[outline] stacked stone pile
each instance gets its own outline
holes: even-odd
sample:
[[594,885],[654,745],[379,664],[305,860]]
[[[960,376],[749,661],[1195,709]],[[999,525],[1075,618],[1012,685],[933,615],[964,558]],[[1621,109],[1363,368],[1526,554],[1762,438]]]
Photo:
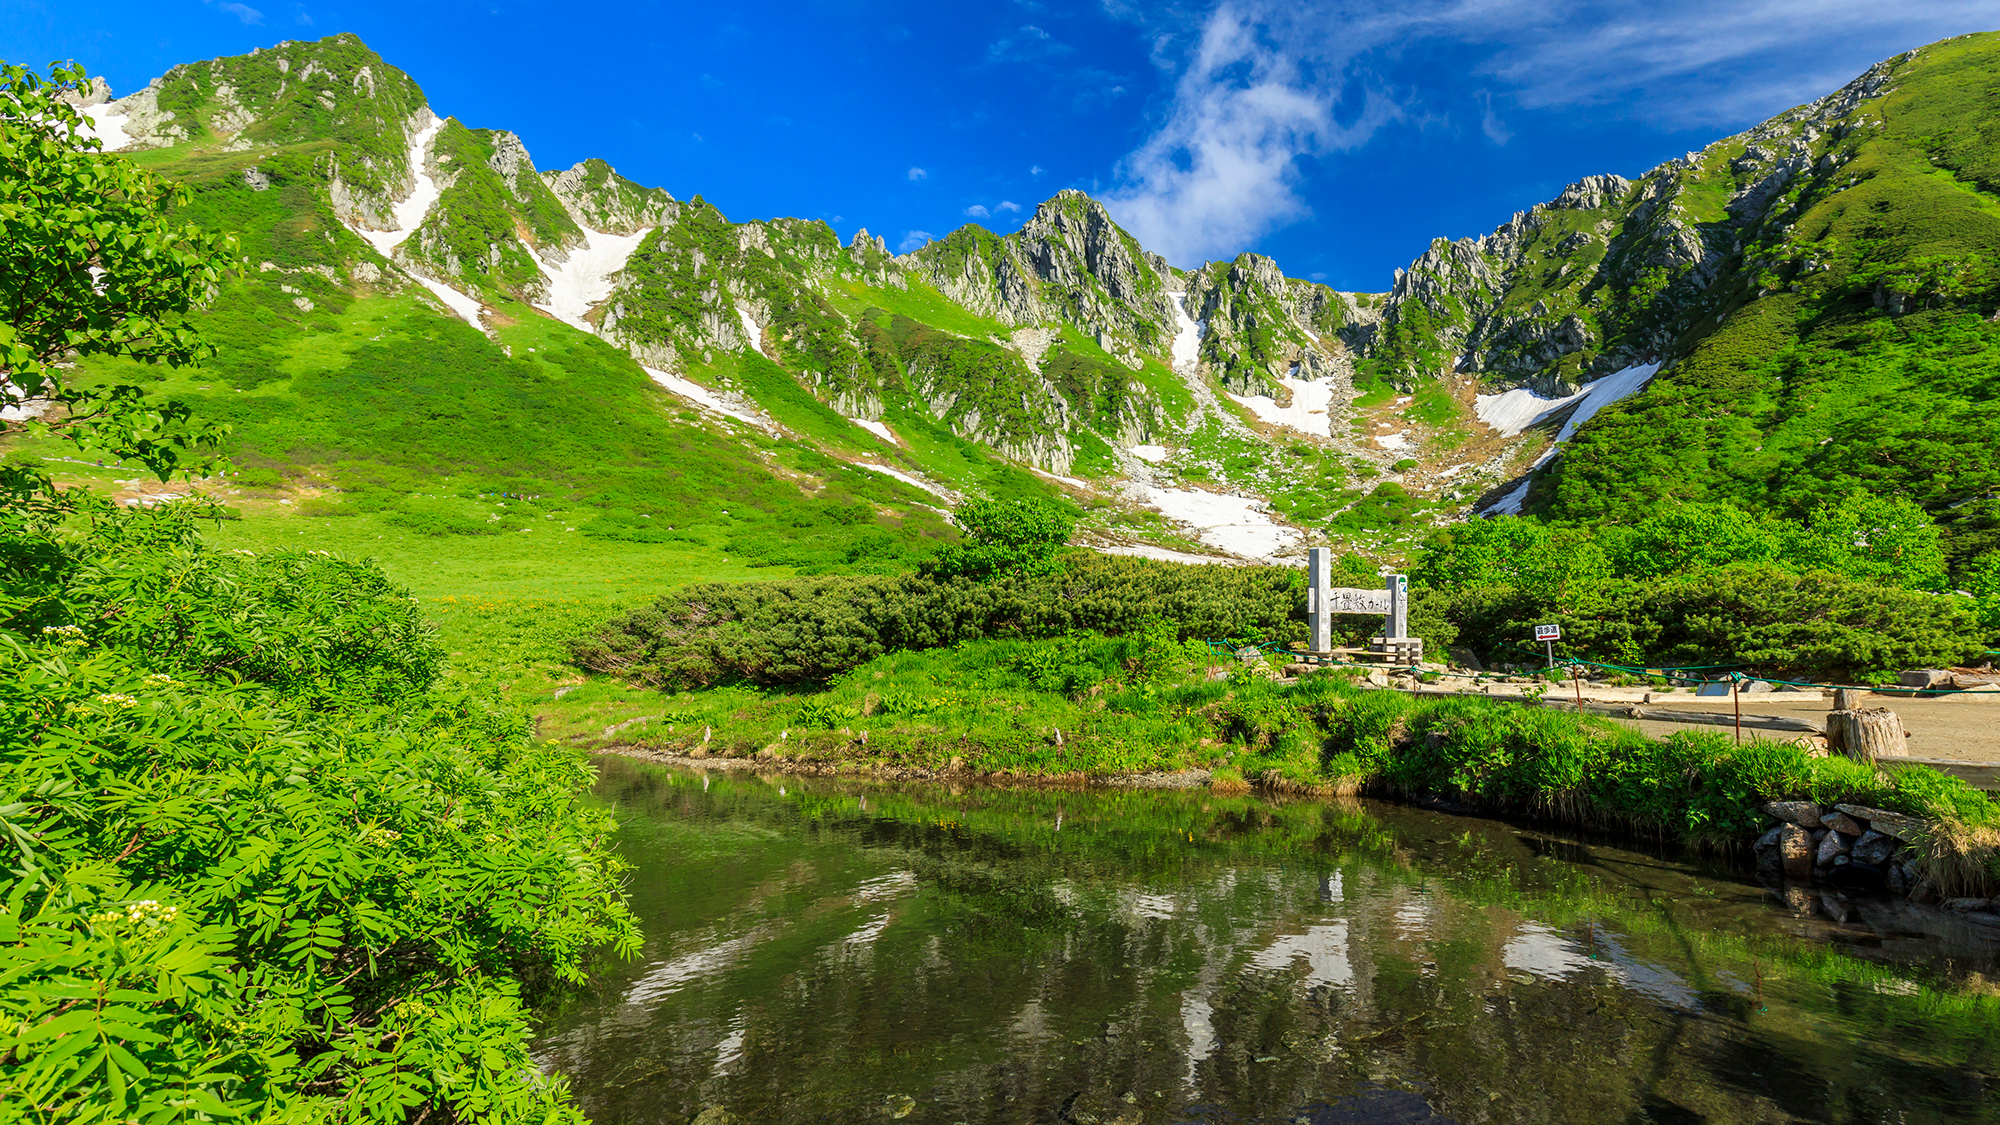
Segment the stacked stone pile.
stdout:
[[1800,882],[1822,882],[1849,889],[1923,897],[1924,886],[1912,846],[1920,837],[1924,822],[1915,817],[1859,805],[1837,804],[1830,807],[1803,800],[1767,802],[1761,811],[1779,822],[1753,846],[1760,872]]

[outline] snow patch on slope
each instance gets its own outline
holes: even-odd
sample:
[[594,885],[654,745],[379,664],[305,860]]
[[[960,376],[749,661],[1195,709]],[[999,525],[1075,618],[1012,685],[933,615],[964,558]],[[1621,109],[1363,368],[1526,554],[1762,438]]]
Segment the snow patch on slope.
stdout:
[[482,318],[483,306],[479,301],[443,283],[424,276],[412,273],[411,278],[435,295],[453,312],[475,328],[484,331]]
[[851,422],[875,434],[883,440],[891,444],[898,444],[897,438],[889,426],[882,421],[859,418],[849,418]]
[[762,330],[758,327],[750,313],[739,304],[736,309],[745,339],[745,345],[751,349],[761,353]]
[[1160,463],[1166,461],[1171,454],[1165,446],[1153,444],[1131,446],[1129,452],[1140,459],[1150,463]]
[[1555,438],[1559,442],[1568,440],[1580,425],[1602,408],[1640,390],[1661,366],[1656,362],[1631,366],[1603,377],[1585,386],[1575,394],[1559,398],[1542,396],[1525,387],[1512,389],[1497,395],[1476,396],[1474,413],[1503,437],[1515,436],[1558,411],[1575,404],[1577,408]]
[[1203,326],[1192,318],[1186,310],[1186,292],[1174,292],[1169,294],[1175,307],[1177,332],[1172,344],[1171,352],[1174,369],[1178,371],[1192,369],[1198,360],[1200,343],[1203,333]]
[[392,206],[391,216],[397,226],[387,231],[355,230],[386,258],[417,229],[440,196],[442,190],[427,169],[429,147],[445,122],[427,108],[423,111],[428,120],[411,138],[407,156],[413,175],[414,184],[410,196]]
[[1556,437],[1558,443],[1569,440],[1579,427],[1603,408],[1641,390],[1658,370],[1661,364],[1655,363],[1632,366],[1598,379],[1583,389],[1582,401],[1563,426]]
[[1521,513],[1531,482],[1524,479],[1513,489],[1504,495],[1485,511],[1485,515],[1517,515]]
[[[426,167],[430,145],[445,122],[427,108],[423,112],[427,122],[411,137],[408,157],[413,175],[413,189],[408,197],[392,206],[391,216],[396,228],[386,231],[364,230],[349,223],[349,228],[377,249],[383,257],[393,259],[393,253],[421,224],[441,194],[439,186]],[[482,303],[446,283],[406,270],[410,277],[433,294],[453,312],[474,327],[484,332]]]
[[1312,381],[1286,377],[1277,381],[1292,392],[1291,406],[1279,406],[1275,399],[1264,395],[1250,396],[1228,395],[1232,399],[1243,406],[1263,422],[1289,427],[1302,433],[1331,438],[1332,432],[1330,409],[1333,398],[1333,388],[1330,382]]
[[109,102],[93,106],[83,107],[79,111],[83,119],[83,126],[79,131],[79,135],[96,139],[101,142],[103,152],[116,152],[132,144],[133,140],[125,128],[128,119],[126,107],[116,102]]
[[1142,491],[1146,501],[1169,517],[1192,527],[1202,542],[1245,558],[1267,557],[1301,538],[1301,531],[1275,523],[1268,515],[1261,500],[1193,490],[1176,490],[1147,487]]
[[958,501],[959,497],[950,490],[905,472],[880,464],[863,461],[850,462],[857,467],[867,469],[896,479],[954,504]]
[[1139,557],[1191,565],[1241,565],[1241,560],[1192,554],[1142,543],[1096,544],[1091,548],[1100,554]]
[[768,420],[731,405],[704,387],[690,380],[655,368],[642,365],[642,369],[659,385],[676,395],[712,412],[736,419],[769,430],[771,426]]
[[535,306],[578,329],[595,331],[584,317],[612,293],[613,281],[651,229],[647,228],[630,235],[607,234],[584,227],[587,246],[570,251],[566,261],[552,268],[543,262],[542,271],[548,280],[546,303]]

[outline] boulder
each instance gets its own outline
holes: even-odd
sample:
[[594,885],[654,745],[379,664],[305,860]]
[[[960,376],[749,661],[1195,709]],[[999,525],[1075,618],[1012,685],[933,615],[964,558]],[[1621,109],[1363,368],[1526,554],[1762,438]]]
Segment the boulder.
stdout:
[[1819,843],[1815,856],[1816,865],[1824,866],[1832,864],[1836,857],[1844,856],[1851,848],[1847,838],[1830,831]]
[[1923,690],[1949,685],[1953,679],[1953,672],[1941,669],[1906,670],[1899,674],[1898,681],[1901,687]]
[[1856,861],[1879,866],[1889,861],[1898,846],[1895,840],[1877,831],[1871,829],[1860,836],[1853,845],[1851,853]]
[[1834,832],[1851,837],[1860,837],[1866,830],[1849,815],[1836,811],[1820,817],[1820,824]]
[[1921,819],[1903,814],[1852,804],[1838,804],[1835,808],[1859,821],[1866,822],[1868,828],[1907,843],[1919,838],[1924,828],[1924,823]]
[[1739,692],[1743,694],[1750,694],[1767,693],[1774,690],[1774,686],[1767,682],[1759,680],[1751,680],[1740,683]]
[[1943,908],[1950,911],[1962,913],[1988,910],[1992,903],[1992,899],[1969,897],[1960,897],[1945,900],[1942,904]]
[[1990,928],[2000,928],[2000,915],[1989,912],[1974,911],[1966,913],[1960,916],[1965,921]]
[[1909,893],[1910,885],[1902,865],[1898,864],[1892,864],[1887,869],[1886,876],[1887,888],[1891,894],[1901,896]]
[[1781,821],[1808,829],[1821,827],[1820,819],[1822,812],[1821,807],[1810,801],[1772,801],[1762,806],[1762,812]]
[[1802,880],[1809,879],[1812,874],[1814,855],[1810,833],[1796,824],[1788,823],[1780,827],[1781,835],[1779,845],[1784,873],[1788,878]]

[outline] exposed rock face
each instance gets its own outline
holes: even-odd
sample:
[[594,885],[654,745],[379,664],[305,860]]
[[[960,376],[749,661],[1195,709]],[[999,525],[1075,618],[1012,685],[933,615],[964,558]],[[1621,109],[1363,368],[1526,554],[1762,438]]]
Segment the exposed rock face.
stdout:
[[[1809,178],[1832,176],[1845,160],[1830,144],[1853,129],[1873,126],[1867,101],[1886,92],[1893,67],[1882,63],[1832,95],[1653,169],[1634,182],[1615,175],[1589,176],[1481,237],[1437,242],[1395,278],[1380,329],[1355,343],[1407,374],[1438,373],[1449,367],[1479,374],[1493,388],[1524,384],[1551,395],[1566,394],[1595,376],[1666,355],[1718,305],[1717,287],[1750,266],[1739,255],[1746,240],[1775,219],[1792,189]],[[1727,201],[1714,209],[1718,187]]]
[[1328,287],[1285,277],[1270,258],[1246,253],[1227,263],[1212,263],[1186,276],[1189,314],[1205,325],[1199,357],[1223,385],[1236,394],[1284,395],[1277,380],[1289,376],[1309,380],[1333,378],[1343,382],[1335,400],[1341,408],[1351,401],[1352,363],[1338,334],[1346,322],[1348,303]]
[[665,225],[673,221],[679,210],[679,203],[664,189],[646,188],[620,175],[606,162],[595,158],[578,163],[567,170],[541,173],[543,180],[579,225],[610,234],[629,235],[647,228]]
[[1002,238],[971,225],[897,260],[956,302],[981,315],[1018,327],[1064,321],[1077,325],[1114,355],[1143,353],[1164,359],[1169,353],[1175,319],[1167,293],[1172,272],[1163,259],[1148,253],[1113,221],[1100,203],[1079,191],[1066,190],[1042,204],[1020,231]]

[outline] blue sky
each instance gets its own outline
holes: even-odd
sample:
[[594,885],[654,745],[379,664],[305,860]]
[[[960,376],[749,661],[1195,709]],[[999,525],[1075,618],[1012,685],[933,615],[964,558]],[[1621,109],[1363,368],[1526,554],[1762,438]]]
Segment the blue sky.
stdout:
[[792,215],[829,220],[844,238],[863,226],[898,247],[971,221],[1010,232],[1060,187],[1080,187],[1106,199],[1121,222],[1182,267],[1248,250],[1271,254],[1285,271],[1350,289],[1379,290],[1434,237],[1479,234],[1587,173],[1632,174],[1835,88],[1881,58],[1949,35],[2000,27],[2000,0],[1886,4],[1876,0],[1688,0],[1682,3],[1564,3],[1552,0],[1134,3],[774,2],[765,5],[274,0],[8,0],[0,16],[0,58],[39,65],[73,57],[127,93],[172,65],[289,40],[352,31],[422,84],[438,113],[520,134],[542,168],[602,156],[635,180],[706,198],[734,219]]

